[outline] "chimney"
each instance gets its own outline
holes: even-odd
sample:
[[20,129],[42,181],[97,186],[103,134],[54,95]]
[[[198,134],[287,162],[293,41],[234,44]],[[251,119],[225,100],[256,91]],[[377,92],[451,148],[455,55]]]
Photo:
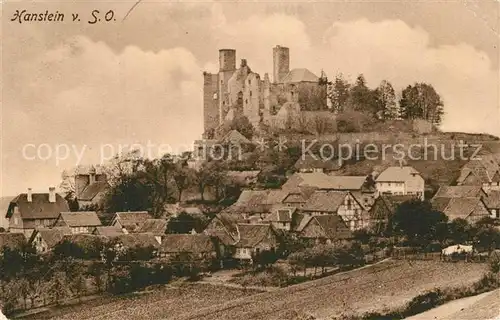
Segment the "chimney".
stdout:
[[50,203],[54,203],[56,202],[56,198],[55,187],[49,187],[49,201]]
[[242,68],[247,66],[247,60],[245,59],[241,59],[241,64],[240,65]]
[[27,191],[27,200],[28,202],[32,202],[32,188],[28,188]]
[[94,166],[91,166],[89,170],[89,185],[90,185],[96,182],[96,170]]

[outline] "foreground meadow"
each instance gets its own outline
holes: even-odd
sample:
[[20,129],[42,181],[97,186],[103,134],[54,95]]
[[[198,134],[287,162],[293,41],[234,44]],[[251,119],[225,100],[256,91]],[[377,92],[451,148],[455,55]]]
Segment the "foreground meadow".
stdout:
[[377,311],[401,306],[418,294],[437,287],[453,287],[471,284],[480,278],[487,269],[487,265],[472,263],[445,263],[437,261],[397,261],[389,260],[374,265],[273,291],[264,293],[255,291],[196,283],[157,289],[149,292],[117,298],[106,298],[53,310],[49,313],[36,315],[28,319],[44,319],[71,320],[75,319],[112,320],[134,319],[145,320],[169,319],[168,320],[201,319],[206,320],[277,319],[281,320],[294,319],[297,314],[309,314],[319,318],[324,318],[356,312]]

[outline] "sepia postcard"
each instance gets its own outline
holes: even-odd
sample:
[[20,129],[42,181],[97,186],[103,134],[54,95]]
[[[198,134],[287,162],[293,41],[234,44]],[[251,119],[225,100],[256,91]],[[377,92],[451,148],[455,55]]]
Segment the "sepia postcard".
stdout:
[[0,319],[191,320],[500,320],[500,0],[351,0],[313,1],[123,0],[119,1],[5,0],[1,1],[0,200]]

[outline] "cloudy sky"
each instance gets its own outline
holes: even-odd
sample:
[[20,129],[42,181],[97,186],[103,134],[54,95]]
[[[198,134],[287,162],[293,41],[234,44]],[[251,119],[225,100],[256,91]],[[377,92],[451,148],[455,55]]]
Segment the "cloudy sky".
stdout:
[[[92,2],[86,1],[61,2],[49,1],[25,2],[4,0],[2,11],[2,97],[1,130],[2,146],[1,195],[11,195],[30,187],[42,191],[59,182],[61,171],[76,164],[81,154],[81,163],[99,162],[121,148],[128,151],[131,144],[140,144],[154,156],[170,145],[175,151],[184,149],[202,134],[202,71],[217,71],[218,48],[235,48],[238,60],[246,57],[251,68],[262,75],[266,72],[272,73],[272,46],[279,44],[291,49],[291,67],[305,67],[318,74],[322,69],[331,77],[340,72],[352,79],[363,72],[372,88],[385,78],[398,89],[417,81],[430,82],[443,97],[446,113],[443,129],[500,134],[499,83],[499,3],[494,1],[367,1],[320,3],[282,3],[275,1],[244,3],[142,1],[123,19],[135,1]],[[27,22],[11,21],[17,9],[31,13],[60,12],[65,14],[65,22]],[[90,24],[92,10],[99,10],[100,23]],[[110,10],[114,12],[113,20],[105,23],[104,14]],[[71,13],[78,13],[80,21],[72,22]],[[62,159],[58,161],[56,151]]]

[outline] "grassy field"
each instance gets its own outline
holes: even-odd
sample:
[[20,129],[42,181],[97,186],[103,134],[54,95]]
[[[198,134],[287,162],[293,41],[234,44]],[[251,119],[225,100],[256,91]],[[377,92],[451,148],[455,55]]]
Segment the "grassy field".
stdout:
[[377,311],[402,305],[415,296],[423,291],[437,287],[451,287],[469,284],[479,279],[486,269],[486,265],[469,263],[445,263],[434,261],[386,261],[379,264],[266,293],[257,293],[253,291],[202,284],[194,284],[184,285],[178,288],[165,288],[149,293],[121,298],[109,298],[64,308],[54,311],[50,314],[38,315],[31,319],[83,319],[108,320],[139,319],[147,320],[168,319],[176,320],[191,319],[215,320],[282,319],[294,319],[294,314],[310,314],[320,318],[352,312]]

